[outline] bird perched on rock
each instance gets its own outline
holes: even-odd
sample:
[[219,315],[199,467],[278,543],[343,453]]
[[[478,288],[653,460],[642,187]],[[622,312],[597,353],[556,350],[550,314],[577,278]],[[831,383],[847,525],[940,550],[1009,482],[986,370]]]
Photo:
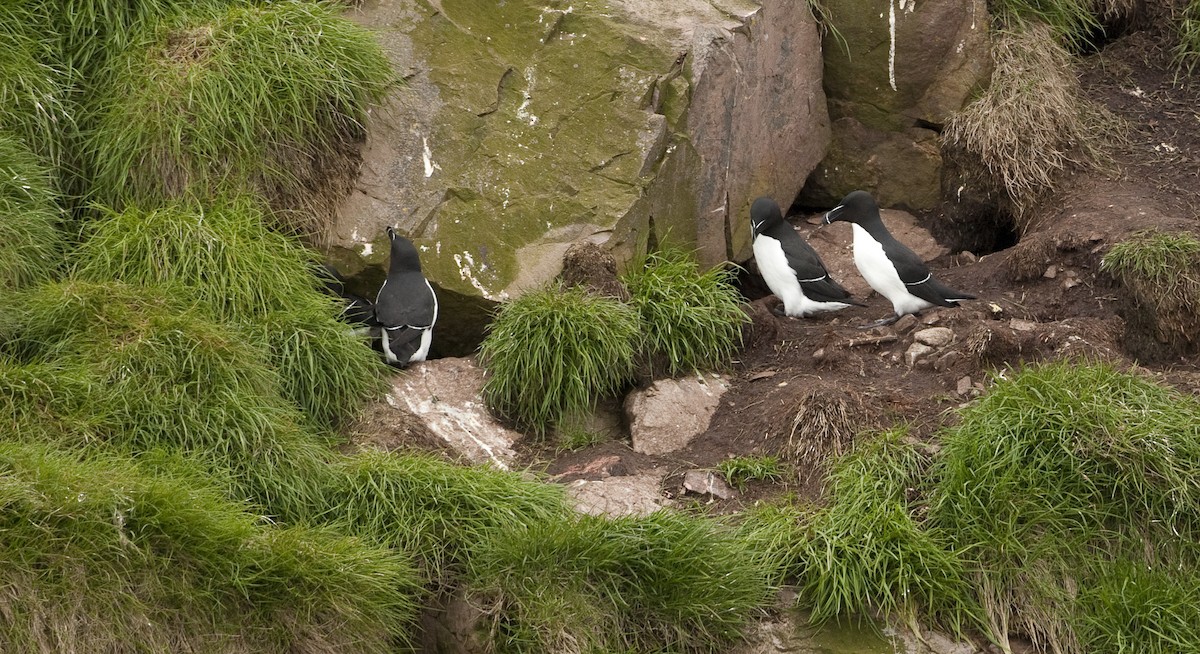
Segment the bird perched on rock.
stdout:
[[390,225],[387,230],[390,241],[390,257],[388,274],[377,296],[375,304],[375,316],[379,324],[379,346],[387,363],[402,368],[413,362],[424,361],[428,354],[432,338],[432,329],[438,316],[438,301],[432,287],[422,273],[417,250],[410,240],[398,234]]
[[854,260],[860,273],[872,288],[892,302],[895,315],[865,326],[867,328],[894,323],[903,315],[917,313],[934,306],[954,306],[963,301],[977,298],[972,295],[949,288],[936,279],[919,256],[892,236],[883,224],[878,206],[872,196],[864,191],[854,191],[849,194],[834,208],[825,215],[825,223],[843,221],[852,223]]
[[840,310],[852,305],[866,306],[851,299],[850,294],[832,279],[816,251],[785,221],[776,202],[766,197],[760,197],[753,202],[750,213],[753,236],[753,250],[756,263],[766,284],[783,303],[783,314],[792,317],[809,317],[821,312]]

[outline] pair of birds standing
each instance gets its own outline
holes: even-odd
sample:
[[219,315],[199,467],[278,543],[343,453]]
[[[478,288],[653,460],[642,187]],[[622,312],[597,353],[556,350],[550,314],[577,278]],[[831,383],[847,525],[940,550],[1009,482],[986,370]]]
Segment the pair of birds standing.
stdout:
[[417,250],[413,243],[389,225],[387,232],[390,241],[388,274],[373,303],[366,299],[346,292],[342,276],[330,266],[326,266],[328,277],[326,287],[332,293],[341,297],[346,305],[344,316],[347,321],[362,325],[369,329],[372,347],[380,352],[389,364],[402,368],[413,362],[424,361],[428,355],[432,339],[432,329],[438,317],[438,301],[430,283],[423,275]]
[[[975,296],[949,288],[934,278],[925,263],[912,251],[894,238],[883,225],[878,207],[871,195],[863,191],[853,191],[824,216],[824,223],[843,221],[852,223],[854,235],[853,248],[856,267],[871,287],[893,303],[894,315],[864,326],[866,328],[893,323],[903,315],[914,314],[934,306],[954,306]],[[866,306],[851,298],[849,293],[832,279],[815,250],[784,220],[778,205],[771,198],[759,197],[751,206],[754,257],[761,273],[771,291],[783,301],[783,314],[795,317],[808,317],[820,312],[841,310],[849,306]]]

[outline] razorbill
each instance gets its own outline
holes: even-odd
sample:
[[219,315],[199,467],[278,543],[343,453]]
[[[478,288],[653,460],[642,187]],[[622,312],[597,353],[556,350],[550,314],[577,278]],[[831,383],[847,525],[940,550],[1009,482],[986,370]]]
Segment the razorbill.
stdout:
[[854,191],[847,195],[840,204],[824,215],[826,224],[838,221],[851,222],[853,229],[853,245],[854,259],[859,272],[872,288],[892,302],[895,315],[865,326],[866,328],[894,323],[903,315],[918,313],[933,306],[955,306],[961,301],[975,299],[975,296],[949,288],[933,277],[929,269],[917,255],[893,237],[883,225],[878,206],[870,194],[864,191]]
[[750,213],[755,261],[766,284],[783,303],[783,315],[794,317],[810,317],[820,312],[840,310],[852,305],[866,306],[851,299],[849,293],[832,280],[818,254],[783,218],[779,206],[770,198],[760,197],[753,202]]
[[403,368],[413,362],[424,361],[428,354],[432,338],[432,329],[438,316],[438,302],[432,287],[422,273],[418,253],[412,242],[398,233],[390,226],[386,229],[390,240],[390,258],[388,275],[380,289],[375,304],[375,314],[380,326],[379,346],[388,364]]

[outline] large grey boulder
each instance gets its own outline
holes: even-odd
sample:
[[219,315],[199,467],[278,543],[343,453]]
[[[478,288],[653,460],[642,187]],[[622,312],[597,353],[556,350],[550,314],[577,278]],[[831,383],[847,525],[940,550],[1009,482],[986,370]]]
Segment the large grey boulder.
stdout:
[[960,110],[975,92],[987,85],[991,72],[989,17],[985,0],[890,0],[885,3],[864,3],[857,0],[828,0],[825,4],[833,27],[824,37],[824,80],[833,127],[834,146],[811,178],[802,199],[812,206],[830,206],[850,191],[861,188],[873,191],[882,206],[903,206],[913,210],[929,208],[938,201],[941,163],[936,136],[950,115]]
[[531,0],[365,0],[350,16],[375,31],[405,82],[370,118],[361,174],[355,189],[340,207],[327,255],[366,291],[380,283],[386,253],[384,227],[390,223],[417,242],[427,275],[449,299],[448,310],[461,298],[502,299],[546,282],[559,272],[562,255],[571,244],[586,241],[606,244],[624,266],[653,239],[668,238],[697,250],[706,264],[749,256],[748,205],[757,194],[770,193],[785,203],[794,197],[828,146],[829,125],[821,77],[820,35],[806,3],[787,0],[677,0],[586,2]]

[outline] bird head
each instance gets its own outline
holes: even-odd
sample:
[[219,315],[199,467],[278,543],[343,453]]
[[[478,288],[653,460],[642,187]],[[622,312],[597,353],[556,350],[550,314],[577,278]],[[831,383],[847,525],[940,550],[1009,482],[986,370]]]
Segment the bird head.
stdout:
[[861,223],[879,215],[878,206],[872,196],[865,191],[857,190],[847,194],[838,205],[825,214],[824,222],[828,224],[838,221],[844,221],[854,223]]
[[418,251],[412,242],[397,231],[392,226],[388,226],[387,231],[390,241],[390,254],[389,271],[421,271]]
[[770,198],[765,196],[757,198],[752,204],[750,214],[752,230],[753,235],[756,236],[772,226],[783,221],[782,213],[777,203]]

